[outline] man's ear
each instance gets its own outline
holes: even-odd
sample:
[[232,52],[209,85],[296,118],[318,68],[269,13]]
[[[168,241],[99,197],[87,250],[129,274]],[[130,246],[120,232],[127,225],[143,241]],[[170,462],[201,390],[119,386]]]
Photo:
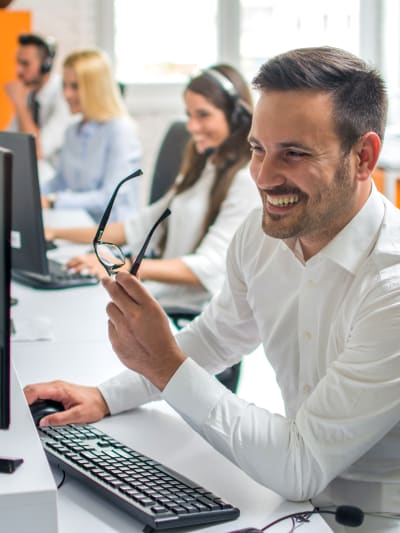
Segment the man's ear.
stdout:
[[355,150],[357,158],[357,173],[359,181],[363,181],[369,178],[377,163],[381,147],[381,142],[380,138],[376,133],[371,131],[364,134],[355,146]]

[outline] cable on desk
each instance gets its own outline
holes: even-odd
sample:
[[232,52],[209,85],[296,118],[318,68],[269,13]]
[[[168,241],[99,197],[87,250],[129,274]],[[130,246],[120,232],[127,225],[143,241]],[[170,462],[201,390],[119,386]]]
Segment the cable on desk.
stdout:
[[64,482],[66,477],[66,474],[64,470],[61,470],[62,474],[62,478],[58,485],[57,486],[57,490],[60,489]]

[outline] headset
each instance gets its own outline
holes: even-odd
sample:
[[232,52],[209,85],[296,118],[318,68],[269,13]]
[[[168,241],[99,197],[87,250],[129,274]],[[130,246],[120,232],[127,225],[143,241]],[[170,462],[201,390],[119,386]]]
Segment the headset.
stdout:
[[233,82],[224,74],[215,68],[212,67],[201,71],[199,75],[203,75],[207,76],[217,83],[220,88],[226,93],[233,103],[233,109],[230,118],[231,124],[233,128],[239,127],[244,116],[245,116],[251,119],[252,112],[245,102],[241,98]]
[[51,37],[44,38],[36,34],[25,33],[18,36],[18,41],[19,45],[23,46],[32,45],[37,47],[41,49],[44,53],[42,61],[40,68],[40,74],[43,75],[47,74],[51,71],[53,66],[54,60],[57,50],[57,45],[55,40]]
[[341,505],[331,508],[324,508],[316,507],[309,511],[303,511],[291,513],[283,516],[273,521],[260,528],[250,527],[228,531],[228,533],[262,533],[284,520],[291,519],[292,523],[291,533],[299,525],[309,522],[313,514],[330,514],[334,516],[337,523],[348,527],[358,527],[363,524],[365,516],[373,516],[377,517],[398,519],[400,518],[400,514],[388,512],[370,512],[364,511],[358,507],[350,505]]

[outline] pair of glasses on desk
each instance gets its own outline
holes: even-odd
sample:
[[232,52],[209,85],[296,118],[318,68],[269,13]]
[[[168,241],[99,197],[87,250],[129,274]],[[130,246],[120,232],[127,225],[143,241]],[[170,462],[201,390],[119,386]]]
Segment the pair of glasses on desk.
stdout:
[[[101,219],[93,241],[94,250],[97,258],[110,276],[116,274],[119,269],[124,266],[126,259],[125,254],[119,246],[109,242],[102,241],[102,237],[110,215],[115,199],[120,188],[124,183],[143,174],[142,170],[139,169],[134,172],[119,182],[112,195]],[[138,271],[152,236],[159,224],[172,213],[167,207],[160,217],[156,221],[150,230],[145,240],[130,269],[131,274],[136,275]]]

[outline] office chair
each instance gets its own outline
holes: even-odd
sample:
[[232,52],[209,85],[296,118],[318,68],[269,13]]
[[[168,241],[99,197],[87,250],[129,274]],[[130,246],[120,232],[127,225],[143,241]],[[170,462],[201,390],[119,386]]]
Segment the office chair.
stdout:
[[[177,176],[179,171],[185,145],[189,138],[189,134],[186,129],[185,122],[181,121],[175,121],[169,127],[161,144],[157,157],[153,174],[150,195],[150,203],[154,202],[162,196],[169,188]],[[196,317],[200,313],[184,307],[175,306],[163,308],[178,330]],[[240,369],[241,365],[239,362],[216,376],[220,382],[233,392],[237,391],[240,375]]]
[[176,121],[171,124],[166,133],[160,147],[157,157],[152,178],[149,202],[152,203],[156,201],[164,195],[174,181],[178,174],[185,145],[190,136],[186,129],[185,121]]

